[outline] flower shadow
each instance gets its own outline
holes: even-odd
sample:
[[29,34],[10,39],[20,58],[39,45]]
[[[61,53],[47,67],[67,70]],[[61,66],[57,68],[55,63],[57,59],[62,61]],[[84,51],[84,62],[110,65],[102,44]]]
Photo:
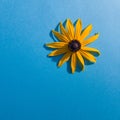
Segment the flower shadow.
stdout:
[[[58,62],[62,56],[62,55],[57,56],[53,56],[51,57],[47,55],[46,56],[47,58],[51,58],[52,61],[56,63],[56,62],[59,63]],[[48,47],[44,44],[43,47],[47,50],[51,51],[55,49],[53,49]],[[57,65],[57,64],[56,64],[56,65]]]
[[[49,35],[54,41],[55,42],[58,40],[53,34],[51,30],[49,33]],[[59,31],[59,23],[55,28],[54,30],[57,31]]]
[[[71,69],[71,62],[70,59],[67,63],[67,72],[70,74],[72,74]],[[80,63],[77,61],[76,70],[75,72],[81,72],[82,71],[82,67]]]
[[[75,72],[82,72],[82,66],[78,60],[77,59],[76,70]],[[67,63],[67,72],[71,74],[71,65],[70,61],[71,63],[70,59]],[[90,65],[95,64],[85,59],[84,60],[85,65]]]

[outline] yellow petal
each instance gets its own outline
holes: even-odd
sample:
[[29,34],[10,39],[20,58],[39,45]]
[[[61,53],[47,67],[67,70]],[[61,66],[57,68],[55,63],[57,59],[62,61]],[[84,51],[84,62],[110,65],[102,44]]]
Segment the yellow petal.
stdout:
[[76,25],[75,35],[75,39],[79,40],[78,39],[80,38],[80,34],[82,29],[82,21],[79,19],[78,18]]
[[84,60],[79,51],[75,54],[77,54],[78,59],[80,62],[82,66],[82,70],[84,70]]
[[76,54],[74,52],[71,57],[71,65],[72,73],[74,73],[76,68]]
[[60,29],[62,34],[64,35],[70,40],[69,34],[67,32],[63,26],[61,22],[60,23]]
[[89,25],[85,28],[81,34],[80,39],[82,41],[89,35],[92,29],[92,24]]
[[46,44],[47,47],[54,48],[61,48],[65,46],[66,45],[68,44],[64,42],[54,42],[52,43]]
[[60,34],[60,33],[53,30],[52,31],[53,33],[60,41],[67,42],[69,41],[67,37],[64,35]]
[[97,39],[98,39],[99,35],[99,33],[96,33],[96,34],[92,36],[86,40],[84,40],[82,44],[85,45],[87,45],[93,42]]
[[82,56],[91,62],[96,62],[96,58],[91,54],[87,52],[81,50],[80,52]]
[[82,50],[91,52],[95,52],[100,55],[100,51],[95,48],[85,47],[84,47],[80,49],[82,49]]
[[59,67],[63,65],[64,63],[68,61],[71,55],[71,52],[67,52],[60,60],[58,64]]
[[71,40],[75,39],[74,38],[74,27],[70,19],[67,19],[66,28],[67,26],[68,33],[70,37]]
[[56,56],[67,52],[69,50],[66,48],[62,48],[55,50],[51,52],[48,56]]

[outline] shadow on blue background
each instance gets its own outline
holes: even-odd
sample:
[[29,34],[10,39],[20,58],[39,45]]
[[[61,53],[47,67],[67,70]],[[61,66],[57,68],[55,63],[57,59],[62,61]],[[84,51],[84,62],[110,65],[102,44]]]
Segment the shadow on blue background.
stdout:
[[[119,22],[120,22],[120,1],[118,0],[70,0],[50,0],[33,0],[1,0],[0,3],[0,120],[70,120],[120,120],[120,77],[119,73],[120,69],[120,53],[119,55],[120,47],[120,42],[119,38],[120,32],[119,30],[120,26]],[[101,55],[97,59],[97,63],[90,65],[85,65],[85,72],[78,72],[79,70],[73,74],[69,74],[69,62],[64,64],[59,70],[56,66],[58,59],[60,59],[60,56],[55,58],[48,58],[46,54],[49,54],[50,50],[46,50],[43,45],[54,41],[49,35],[50,32],[60,21],[64,22],[66,18],[70,18],[74,22],[79,18],[81,18],[83,23],[83,28],[85,28],[88,24],[92,23],[93,25],[92,35],[96,32],[100,32],[100,36],[99,39],[89,46],[97,48],[101,51]]]

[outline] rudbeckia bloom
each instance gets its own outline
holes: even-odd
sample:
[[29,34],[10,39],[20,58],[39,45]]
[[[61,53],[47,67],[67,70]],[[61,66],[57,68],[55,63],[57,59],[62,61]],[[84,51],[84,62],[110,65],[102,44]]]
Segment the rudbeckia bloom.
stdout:
[[84,70],[84,58],[91,62],[95,63],[96,61],[96,59],[91,52],[94,52],[98,54],[98,55],[100,54],[99,50],[95,49],[96,48],[87,47],[87,45],[95,41],[99,36],[99,34],[97,33],[90,37],[89,38],[87,37],[90,33],[92,29],[92,24],[88,25],[83,31],[82,28],[82,23],[80,19],[79,18],[76,22],[75,29],[74,26],[70,19],[67,19],[66,23],[66,27],[65,29],[61,22],[60,23],[60,32],[59,32],[52,30],[52,32],[54,35],[59,41],[60,42],[55,42],[47,44],[45,45],[48,47],[56,49],[57,50],[52,51],[48,56],[57,56],[61,54],[64,54],[62,58],[59,60],[58,64],[59,68],[61,66],[70,59],[71,61],[71,67],[72,73],[74,73],[76,68],[77,60],[79,61],[82,67],[82,70]]

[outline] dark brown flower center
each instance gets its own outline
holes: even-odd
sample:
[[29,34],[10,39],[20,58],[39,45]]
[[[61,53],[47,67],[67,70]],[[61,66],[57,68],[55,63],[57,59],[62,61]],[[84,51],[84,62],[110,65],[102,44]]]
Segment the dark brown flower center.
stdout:
[[70,50],[70,51],[74,52],[78,51],[81,47],[81,45],[79,41],[77,40],[71,40],[73,41],[69,42],[68,47]]

